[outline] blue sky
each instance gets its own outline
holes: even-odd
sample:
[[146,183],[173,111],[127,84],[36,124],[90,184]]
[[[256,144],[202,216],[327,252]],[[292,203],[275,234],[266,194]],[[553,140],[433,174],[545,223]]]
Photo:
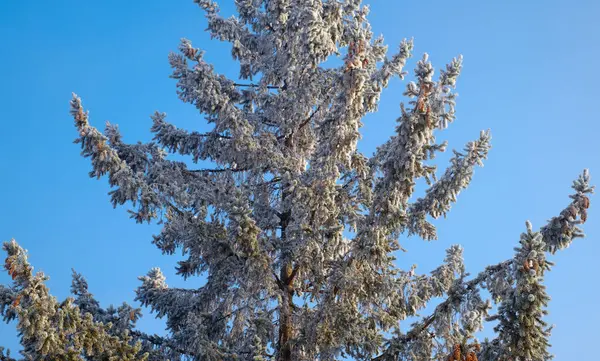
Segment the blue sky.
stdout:
[[[238,68],[229,58],[229,45],[210,41],[203,14],[190,0],[76,1],[6,0],[0,2],[0,118],[3,133],[0,144],[0,241],[14,238],[29,251],[32,264],[49,275],[51,292],[61,299],[68,295],[72,267],[87,277],[92,291],[104,306],[133,300],[138,277],[157,265],[165,271],[169,285],[197,287],[201,280],[181,281],[172,271],[178,256],[164,256],[149,242],[159,226],[134,224],[123,208],[113,209],[108,200],[108,182],[88,178],[89,160],[79,157],[79,147],[71,142],[77,136],[67,110],[71,92],[78,92],[90,112],[91,122],[102,129],[106,120],[119,124],[126,141],[149,140],[150,116],[155,110],[167,112],[175,125],[197,129],[207,128],[193,107],[178,101],[167,60],[168,52],[176,49],[180,37],[186,37],[207,51],[206,58],[215,63],[218,71],[235,77]],[[528,218],[538,228],[568,204],[571,182],[585,166],[590,168],[593,179],[600,182],[599,133],[597,109],[600,79],[596,63],[600,55],[600,3],[595,1],[514,0],[498,1],[407,1],[371,0],[371,23],[376,34],[382,33],[393,50],[403,37],[415,37],[415,57],[409,63],[410,70],[425,51],[438,69],[459,53],[464,55],[464,69],[458,83],[457,121],[437,136],[459,150],[482,129],[492,129],[493,148],[484,168],[477,169],[472,186],[462,194],[447,219],[437,221],[440,240],[430,243],[404,238],[401,243],[410,252],[399,255],[399,264],[404,267],[417,263],[421,272],[429,271],[443,259],[445,249],[455,242],[464,245],[467,268],[474,274],[487,265],[510,257]],[[594,196],[586,231],[589,236],[551,258],[557,263],[546,279],[551,300],[549,322],[557,324],[551,339],[557,359],[596,360],[589,347],[595,343],[600,314],[596,307],[600,289],[595,265],[600,251],[600,219],[596,210],[600,202]],[[366,117],[360,149],[369,154],[393,133],[404,83],[396,79],[382,97],[380,112]],[[0,324],[0,345],[18,347],[14,325]],[[163,324],[146,311],[139,328],[162,334]],[[439,157],[440,173],[451,154]],[[222,0],[224,11],[230,10],[232,1]],[[8,283],[9,278],[2,272],[0,283]]]

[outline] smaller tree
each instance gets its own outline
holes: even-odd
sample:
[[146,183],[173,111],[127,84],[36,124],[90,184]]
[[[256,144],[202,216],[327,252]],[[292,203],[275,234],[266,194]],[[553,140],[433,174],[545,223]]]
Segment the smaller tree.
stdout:
[[504,353],[508,359],[531,360],[543,360],[550,359],[551,355],[547,349],[549,345],[548,338],[550,334],[548,326],[542,319],[547,313],[546,307],[550,298],[546,293],[544,285],[542,284],[544,272],[550,269],[551,263],[546,260],[545,253],[545,246],[541,232],[534,232],[531,223],[527,221],[527,231],[521,235],[521,246],[516,248],[515,263],[516,288],[510,290],[504,298],[499,308],[498,318],[500,322],[494,330],[500,334],[499,338],[505,346]]
[[[134,340],[129,333],[140,313],[127,305],[119,310],[125,314],[113,315],[100,309],[97,302],[87,291],[87,284],[77,274],[73,284],[73,290],[79,299],[68,298],[60,303],[50,294],[44,282],[49,278],[41,272],[33,274],[33,268],[28,262],[26,252],[13,240],[4,244],[3,248],[7,255],[4,267],[13,279],[12,287],[0,286],[0,309],[5,321],[17,320],[17,326],[23,347],[22,354],[25,360],[45,360],[70,361],[81,360],[140,361],[148,359],[148,354],[143,352],[141,342]],[[13,360],[9,354],[0,349],[0,360]]]

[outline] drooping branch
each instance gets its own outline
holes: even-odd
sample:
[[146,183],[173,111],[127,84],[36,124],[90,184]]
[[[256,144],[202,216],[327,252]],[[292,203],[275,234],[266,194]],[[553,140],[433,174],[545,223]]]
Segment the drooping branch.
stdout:
[[444,313],[458,301],[459,301],[467,294],[474,291],[497,273],[504,272],[512,266],[514,262],[512,259],[488,267],[474,278],[468,281],[463,284],[459,284],[450,291],[449,295],[446,299],[436,306],[434,312],[417,323],[405,334],[401,336],[393,338],[388,341],[387,349],[380,355],[374,358],[373,361],[395,360],[398,352],[411,342],[419,337],[429,328],[439,315]]

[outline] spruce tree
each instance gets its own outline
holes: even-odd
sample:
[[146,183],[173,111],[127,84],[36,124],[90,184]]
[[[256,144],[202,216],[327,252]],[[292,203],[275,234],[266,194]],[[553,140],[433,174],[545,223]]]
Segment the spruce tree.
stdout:
[[[551,268],[545,254],[565,248],[583,234],[578,225],[586,221],[591,188],[587,170],[574,182],[572,202],[537,232],[529,222],[514,257],[471,276],[464,269],[461,246],[451,245],[441,265],[425,276],[395,264],[401,236],[414,235],[429,241],[438,238],[432,220],[446,215],[490,151],[490,131],[484,131],[454,156],[440,178],[430,161],[447,146],[436,142],[435,134],[455,121],[455,85],[463,63],[458,56],[436,75],[426,53],[416,64],[413,81],[408,82],[395,134],[370,157],[357,150],[363,116],[376,111],[381,93],[392,77],[404,78],[406,61],[412,56],[413,42],[405,39],[391,56],[381,37],[375,39],[367,19],[368,9],[358,0],[235,0],[238,16],[224,19],[213,0],[194,0],[205,13],[212,38],[231,43],[233,59],[240,63],[239,79],[233,80],[217,73],[190,41],[182,39],[178,52],[168,56],[181,101],[194,105],[214,128],[206,134],[174,127],[163,112],[152,115],[153,142],[125,144],[116,126],[108,124],[103,134],[91,125],[79,97],[73,95],[71,109],[83,155],[92,161],[91,177],[108,177],[113,205],[132,205],[131,216],[138,222],[162,222],[162,229],[152,242],[166,255],[180,250],[185,256],[176,269],[183,278],[204,277],[207,284],[197,289],[171,288],[159,268],[148,271],[136,292],[139,303],[167,321],[168,336],[149,335],[135,328],[141,310],[128,305],[104,309],[89,291],[84,277],[73,271],[72,297],[60,303],[48,293],[43,273],[34,274],[25,252],[14,240],[3,244],[7,255],[5,268],[15,282],[0,288],[0,312],[6,321],[16,320],[23,347],[22,360],[355,360],[543,361],[551,358],[548,348],[549,329],[544,320],[548,299],[541,278]],[[414,323],[409,330],[399,328],[399,322],[411,318],[437,297],[444,297],[431,314]],[[478,341],[476,334],[485,322],[498,320],[495,338]],[[427,191],[413,202],[416,180],[426,180]],[[191,162],[174,161],[168,154],[186,155]],[[0,360],[15,360],[1,348]],[[207,160],[211,168],[189,166]],[[339,67],[325,61],[333,58],[341,59]]]

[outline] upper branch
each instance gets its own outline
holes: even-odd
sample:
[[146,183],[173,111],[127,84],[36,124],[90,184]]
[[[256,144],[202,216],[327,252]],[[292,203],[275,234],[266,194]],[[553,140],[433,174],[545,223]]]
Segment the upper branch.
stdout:
[[409,234],[417,234],[424,239],[429,240],[437,238],[435,227],[425,220],[427,215],[437,218],[441,215],[445,216],[450,209],[451,204],[456,201],[456,197],[460,191],[467,188],[471,181],[475,165],[483,166],[483,159],[487,159],[487,154],[490,148],[489,142],[491,138],[490,133],[482,131],[478,140],[468,143],[464,149],[464,153],[455,152],[455,156],[451,160],[451,165],[437,182],[426,191],[426,196],[419,199],[409,207],[408,214],[408,228]]
[[554,253],[558,250],[563,249],[569,246],[575,238],[583,237],[585,236],[579,225],[584,223],[587,219],[587,210],[591,204],[588,195],[593,193],[595,187],[590,185],[590,177],[589,172],[586,168],[579,177],[573,183],[572,188],[575,190],[575,194],[570,195],[572,202],[557,216],[549,220],[547,225],[542,228],[541,232],[548,251]]

